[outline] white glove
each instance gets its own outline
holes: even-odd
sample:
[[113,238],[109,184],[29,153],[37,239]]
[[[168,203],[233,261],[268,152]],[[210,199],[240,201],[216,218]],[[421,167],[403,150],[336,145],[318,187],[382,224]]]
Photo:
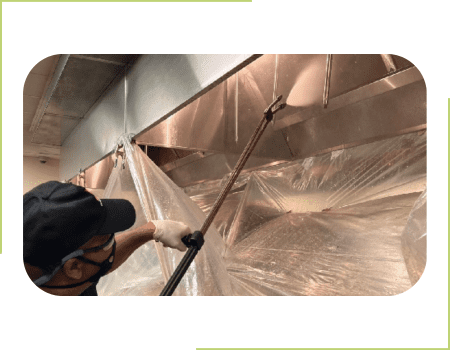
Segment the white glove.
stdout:
[[152,220],[152,223],[155,225],[156,229],[153,235],[155,240],[161,242],[166,247],[174,248],[180,251],[186,251],[187,247],[181,240],[185,235],[192,233],[190,227],[181,222],[174,221],[168,220]]

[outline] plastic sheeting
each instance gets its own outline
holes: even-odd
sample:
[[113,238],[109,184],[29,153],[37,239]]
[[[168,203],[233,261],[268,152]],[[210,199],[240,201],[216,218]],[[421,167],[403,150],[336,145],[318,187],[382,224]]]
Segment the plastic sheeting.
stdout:
[[[405,233],[407,221],[414,215],[413,207],[426,185],[426,133],[413,133],[353,148],[342,150],[241,175],[217,215],[205,238],[205,245],[176,291],[177,295],[396,295],[408,289],[412,286],[409,274],[408,260],[403,256],[402,233],[406,243],[411,241]],[[200,228],[226,179],[202,183],[182,190],[175,185],[139,148],[125,140],[125,168],[119,166],[114,169],[105,192],[107,198],[128,198],[138,210],[137,226],[153,219],[169,219],[187,222],[194,230]],[[183,254],[151,242],[138,249],[119,269],[100,280],[99,295],[158,295],[164,284]],[[409,260],[416,259],[416,252],[411,250]]]
[[405,228],[402,234],[402,244],[403,254],[411,283],[413,286],[420,278],[424,271],[426,263],[426,238],[427,234],[426,225],[426,218],[427,212],[426,208],[427,202],[427,191],[425,190],[417,200],[410,214]]
[[[113,170],[104,193],[104,198],[126,198],[136,207],[137,217],[136,222],[133,228],[138,227],[152,220],[172,220],[184,222],[194,230],[200,228],[206,216],[191,199],[162,172],[142,151],[138,146],[129,142],[130,137],[122,137],[118,142],[124,146],[125,156],[123,160],[120,156],[118,164]],[[99,295],[159,295],[164,285],[182,258],[183,253],[169,248],[163,248],[161,243],[152,241],[147,243],[134,252],[127,261],[116,270],[101,279],[98,288]],[[232,295],[231,283],[220,253],[223,249],[223,242],[213,227],[208,232],[208,239],[173,295]]]
[[[401,236],[414,203],[426,185],[426,133],[411,134],[293,162],[243,175],[239,179],[234,191],[227,199],[214,221],[226,243],[226,256],[228,273],[234,278],[235,293],[242,295],[389,295],[398,294],[412,287],[402,253]],[[219,191],[221,183],[216,181],[186,188],[185,192],[207,212],[215,198],[214,185]]]

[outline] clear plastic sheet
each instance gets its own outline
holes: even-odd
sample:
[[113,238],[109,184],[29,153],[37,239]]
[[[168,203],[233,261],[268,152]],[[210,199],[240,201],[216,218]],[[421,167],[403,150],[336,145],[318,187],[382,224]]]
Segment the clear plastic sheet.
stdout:
[[424,271],[426,263],[426,243],[427,229],[426,225],[427,205],[427,191],[425,190],[417,200],[410,214],[405,228],[402,234],[402,250],[411,283],[413,286],[420,278]]
[[[153,220],[174,220],[186,223],[194,230],[199,229],[205,220],[205,215],[193,201],[160,170],[142,151],[138,146],[129,142],[129,138],[123,136],[118,142],[124,146],[125,159],[119,158],[118,164],[111,175],[104,193],[104,198],[124,198],[130,200],[136,208],[137,217],[134,228]],[[97,288],[99,295],[159,295],[164,285],[180,261],[184,253],[168,248],[163,248],[161,244],[153,241],[144,245],[134,252],[126,262],[115,271],[102,278]],[[208,232],[208,239],[173,295],[232,295],[231,282],[222,257],[220,253],[223,249],[223,241],[213,227]]]
[[[424,255],[423,244],[426,238],[420,230],[427,223],[423,214],[426,183],[426,133],[414,133],[263,169],[241,175],[219,211],[205,239],[205,245],[176,291],[176,295],[394,295],[404,292],[414,284],[411,274]],[[153,219],[166,219],[184,221],[194,229],[200,228],[227,177],[220,181],[206,182],[180,190],[136,145],[130,144],[129,140],[122,140],[125,147],[125,165],[118,164],[111,176],[104,194],[106,198],[128,198],[137,208],[137,226]],[[159,243],[150,242],[140,248],[118,269],[100,280],[99,295],[158,295],[184,253],[161,247]]]
[[[414,133],[289,163],[243,175],[238,180],[242,186],[227,198],[214,223],[220,230],[226,244],[227,269],[233,280],[234,294],[241,295],[389,295],[398,294],[411,287],[402,252],[401,236],[414,203],[426,185],[426,133]],[[220,183],[214,182],[186,188],[185,192],[207,212],[220,191]],[[201,195],[201,186],[205,187],[205,194]]]
[[400,238],[403,226],[418,194],[414,193],[381,199],[326,212],[290,213],[270,221],[233,246],[228,256],[228,271],[239,283],[241,287],[252,295],[394,295],[405,291],[411,286],[403,259]]

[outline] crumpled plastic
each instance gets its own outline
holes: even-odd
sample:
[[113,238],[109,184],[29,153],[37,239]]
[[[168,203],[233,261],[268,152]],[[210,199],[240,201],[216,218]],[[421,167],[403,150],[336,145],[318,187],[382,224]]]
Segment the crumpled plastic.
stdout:
[[[356,147],[288,163],[242,175],[239,179],[241,186],[227,198],[213,223],[219,230],[226,243],[227,270],[234,279],[235,293],[241,295],[392,295],[401,293],[411,287],[402,251],[401,236],[409,215],[417,198],[426,186],[426,134],[422,132],[404,135]],[[210,208],[210,201],[216,198],[212,183],[205,183],[184,189],[207,213]],[[201,185],[206,187],[205,196],[201,194]],[[221,182],[215,182],[218,194]]]
[[[125,155],[113,170],[104,193],[104,198],[123,198],[129,200],[135,207],[137,216],[135,225],[131,229],[138,227],[152,220],[171,220],[184,222],[194,230],[200,229],[206,217],[199,207],[154,164],[136,144],[131,144],[129,138],[123,137],[118,142],[123,145]],[[177,266],[184,253],[168,248],[163,248],[161,243],[151,241],[138,248],[119,268],[102,278],[97,287],[98,295],[158,295]],[[223,249],[223,242],[216,230],[212,227],[208,232],[208,239],[173,295],[187,295],[191,296],[206,295],[228,295],[232,293],[230,280],[222,257],[220,253]]]
[[415,285],[422,275],[424,271],[426,263],[426,243],[427,229],[426,225],[427,209],[427,192],[426,189],[420,196],[415,203],[402,234],[402,250],[410,280],[412,285]]
[[[413,228],[419,213],[421,229],[427,221],[421,210],[426,186],[426,133],[418,132],[368,144],[241,174],[223,204],[205,238],[205,245],[176,291],[176,295],[394,295],[404,292],[414,284],[410,271],[415,261],[422,261],[422,244],[427,236]],[[125,165],[114,169],[104,194],[105,198],[127,198],[137,207],[137,226],[153,219],[166,219],[184,221],[194,229],[201,227],[228,175],[221,181],[209,181],[180,190],[137,146],[125,141]],[[159,243],[150,242],[140,248],[117,270],[101,279],[98,287],[100,295],[158,295],[184,253],[162,248]],[[405,256],[405,247],[410,250],[409,256]]]

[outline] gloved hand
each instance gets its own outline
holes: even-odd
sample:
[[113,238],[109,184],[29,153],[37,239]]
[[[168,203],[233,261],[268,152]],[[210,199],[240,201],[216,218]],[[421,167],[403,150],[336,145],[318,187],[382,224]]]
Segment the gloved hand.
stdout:
[[192,233],[190,227],[181,222],[174,221],[168,220],[152,220],[153,224],[155,225],[156,229],[153,235],[155,240],[161,242],[166,247],[174,248],[180,251],[186,251],[187,247],[180,239],[191,233]]

